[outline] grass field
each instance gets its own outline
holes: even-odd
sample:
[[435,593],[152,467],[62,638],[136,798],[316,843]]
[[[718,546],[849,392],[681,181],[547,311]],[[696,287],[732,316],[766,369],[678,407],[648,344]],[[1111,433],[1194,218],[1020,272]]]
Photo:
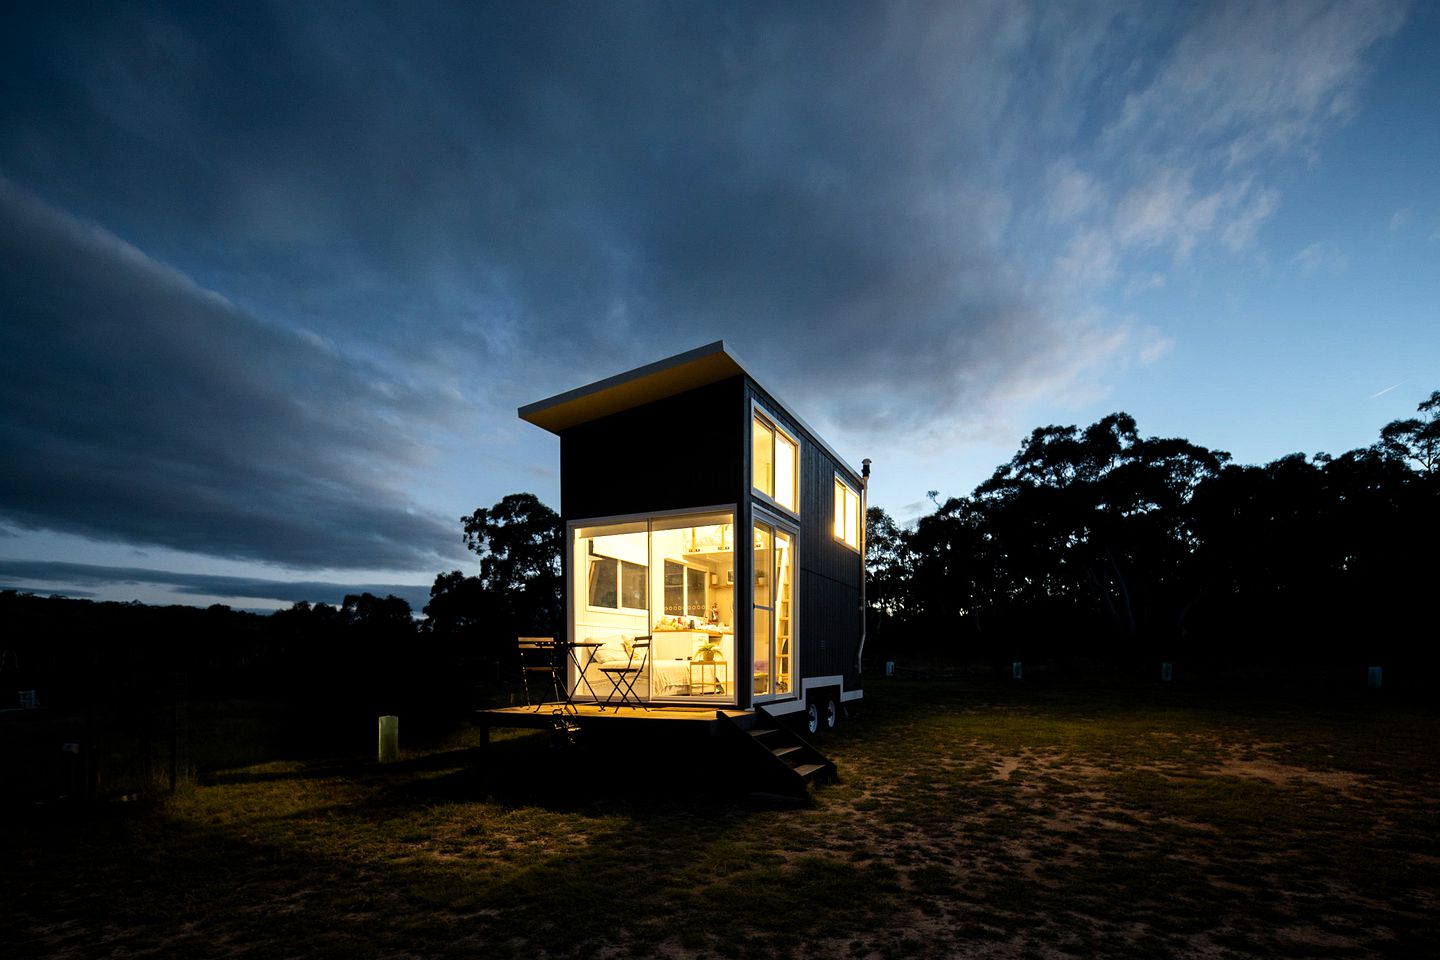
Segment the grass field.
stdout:
[[1440,710],[1379,695],[1318,701],[1202,696],[1174,686],[1039,686],[970,682],[872,681],[863,712],[817,743],[838,762],[841,779],[803,808],[765,806],[717,783],[704,749],[609,744],[556,752],[544,734],[500,732],[484,764],[471,731],[384,768],[352,759],[288,760],[212,771],[161,804],[117,804],[86,814],[41,810],[10,817],[0,833],[0,955],[7,957],[645,957],[1165,957],[1436,957],[1440,933]]

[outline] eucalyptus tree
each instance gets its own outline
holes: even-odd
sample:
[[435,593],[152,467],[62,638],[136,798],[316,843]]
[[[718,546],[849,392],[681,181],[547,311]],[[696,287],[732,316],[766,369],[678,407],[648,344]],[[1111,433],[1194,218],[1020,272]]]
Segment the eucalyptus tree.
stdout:
[[1440,469],[1440,390],[1432,392],[1429,398],[1418,405],[1417,412],[1422,416],[1393,421],[1382,428],[1379,448],[1386,453],[1414,464],[1420,470],[1428,474],[1433,474]]
[[489,508],[480,508],[460,519],[464,544],[480,558],[478,573],[469,577],[459,570],[437,575],[425,610],[427,631],[473,645],[495,658],[507,656],[516,635],[554,635],[561,627],[563,608],[561,572],[562,523],[558,515],[531,493],[509,494]]
[[1050,426],[1034,430],[1014,457],[974,492],[988,541],[996,543],[997,572],[1013,601],[1051,610],[1051,624],[1108,624],[1104,631],[1113,641],[1132,642],[1146,636],[1169,636],[1183,629],[1183,620],[1194,600],[1185,586],[1195,541],[1186,509],[1196,489],[1221,468],[1229,456],[1180,439],[1141,438],[1134,419],[1124,412],[1112,414],[1085,428]]

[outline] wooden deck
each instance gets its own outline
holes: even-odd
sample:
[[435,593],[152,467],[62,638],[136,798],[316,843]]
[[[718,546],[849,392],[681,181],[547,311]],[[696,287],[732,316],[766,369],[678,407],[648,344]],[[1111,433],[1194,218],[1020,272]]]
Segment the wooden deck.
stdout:
[[519,706],[476,710],[476,718],[484,730],[487,742],[489,729],[495,727],[552,729],[559,714],[585,728],[599,728],[614,729],[647,725],[667,725],[673,727],[689,727],[698,732],[714,733],[720,713],[734,720],[751,716],[751,712],[714,706],[655,705],[647,709],[629,706],[603,708],[596,704],[584,702],[571,704],[556,702],[539,705]]
[[755,792],[792,797],[805,797],[810,783],[836,779],[836,766],[789,726],[763,711],[729,709],[716,706],[655,705],[648,709],[628,706],[603,708],[595,703],[555,703],[476,710],[482,733],[482,747],[488,756],[492,726],[551,730],[557,743],[575,745],[583,741],[626,746],[626,754],[637,740],[686,745],[681,755],[695,757],[700,740],[713,745],[704,755],[734,783],[749,783]]
[[554,702],[535,705],[483,709],[476,712],[479,717],[489,721],[493,726],[540,727],[551,726],[556,712],[562,712],[580,721],[617,720],[715,722],[718,712],[733,717],[746,716],[750,711],[723,708],[713,705],[692,707],[672,704],[650,706],[648,710],[640,707],[628,706],[602,707],[598,704],[583,702],[569,704]]

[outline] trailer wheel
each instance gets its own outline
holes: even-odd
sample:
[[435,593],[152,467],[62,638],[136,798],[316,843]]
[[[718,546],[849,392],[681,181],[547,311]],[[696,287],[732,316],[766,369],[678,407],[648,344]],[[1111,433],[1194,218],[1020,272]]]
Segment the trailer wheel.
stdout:
[[805,713],[807,733],[813,735],[819,732],[821,722],[819,706],[816,700],[812,699],[808,702]]
[[827,730],[834,730],[838,724],[840,719],[840,706],[836,695],[833,693],[827,696],[825,703],[825,710],[824,723]]

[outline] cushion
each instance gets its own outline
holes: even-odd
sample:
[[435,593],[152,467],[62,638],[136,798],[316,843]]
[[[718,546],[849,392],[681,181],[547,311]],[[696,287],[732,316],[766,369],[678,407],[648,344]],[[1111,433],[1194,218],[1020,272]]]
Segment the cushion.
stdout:
[[595,650],[593,662],[599,664],[628,661],[629,657],[628,649],[619,637],[604,638],[602,645]]

